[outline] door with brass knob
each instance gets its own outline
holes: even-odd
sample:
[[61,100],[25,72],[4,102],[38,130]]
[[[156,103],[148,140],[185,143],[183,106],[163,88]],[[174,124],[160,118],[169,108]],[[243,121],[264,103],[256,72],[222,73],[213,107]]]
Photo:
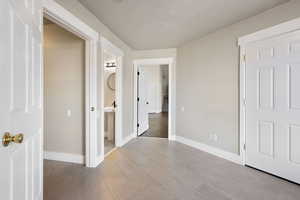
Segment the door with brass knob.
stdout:
[[1,26],[0,49],[1,54],[0,69],[0,90],[1,94],[0,103],[0,156],[1,160],[0,167],[0,200],[42,200],[43,198],[43,97],[43,89],[42,49],[43,45],[42,40],[42,33],[40,27],[42,27],[42,5],[43,1],[39,0],[31,1],[26,1],[4,0],[0,0],[0,22]]
[[10,133],[6,132],[3,137],[2,140],[2,142],[3,146],[7,147],[10,143],[14,142],[15,143],[22,143],[24,138],[24,135],[22,133],[12,136]]

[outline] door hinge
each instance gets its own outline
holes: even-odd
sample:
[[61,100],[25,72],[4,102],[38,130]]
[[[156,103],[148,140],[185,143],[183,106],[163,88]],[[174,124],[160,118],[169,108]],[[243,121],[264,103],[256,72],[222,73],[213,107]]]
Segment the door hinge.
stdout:
[[246,104],[246,99],[244,97],[243,101],[243,105],[245,108]]
[[139,125],[141,124],[137,123],[137,127],[141,126]]
[[137,75],[140,75],[140,72],[137,72]]
[[246,144],[244,144],[243,147],[244,150],[246,150]]
[[138,97],[137,100],[138,101],[141,99]]

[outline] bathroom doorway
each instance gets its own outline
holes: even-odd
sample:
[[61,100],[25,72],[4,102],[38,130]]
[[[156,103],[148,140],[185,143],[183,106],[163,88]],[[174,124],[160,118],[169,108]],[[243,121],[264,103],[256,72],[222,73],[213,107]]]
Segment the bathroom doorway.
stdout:
[[104,58],[103,56],[104,62],[104,149],[105,155],[107,154],[115,148],[115,117],[116,101],[115,97],[116,85],[116,56],[112,55],[107,52],[104,52]]
[[106,39],[102,38],[101,40],[102,46],[102,53],[103,69],[102,73],[103,99],[102,97],[103,107],[102,117],[103,125],[102,132],[104,157],[108,155],[116,149],[116,147],[121,146],[120,132],[122,126],[121,121],[121,108],[122,104],[121,97],[121,81],[122,61],[123,53],[116,47]]

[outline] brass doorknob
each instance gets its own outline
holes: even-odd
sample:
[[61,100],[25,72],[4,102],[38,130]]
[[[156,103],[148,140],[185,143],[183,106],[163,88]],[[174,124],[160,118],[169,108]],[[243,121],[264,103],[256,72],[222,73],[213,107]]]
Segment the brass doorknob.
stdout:
[[2,142],[3,146],[7,147],[11,142],[18,143],[22,143],[24,138],[24,135],[21,133],[14,136],[13,137],[10,133],[6,132],[8,133],[5,133],[2,139]]

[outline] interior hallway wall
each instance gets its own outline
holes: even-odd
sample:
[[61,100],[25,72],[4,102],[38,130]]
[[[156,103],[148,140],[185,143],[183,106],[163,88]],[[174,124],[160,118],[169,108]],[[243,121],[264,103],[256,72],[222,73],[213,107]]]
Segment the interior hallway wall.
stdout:
[[[178,48],[177,79],[177,105],[176,134],[185,138],[217,147],[226,151],[239,154],[239,49],[237,43],[239,37],[298,17],[300,17],[300,1],[292,1],[278,6],[258,15],[219,30],[204,37],[189,42]],[[217,141],[212,140],[210,136],[216,134],[218,139]]]
[[[125,139],[133,133],[133,91],[132,87],[133,83],[132,51],[130,47],[116,36],[115,34],[87,9],[79,2],[76,0],[54,0],[61,5],[70,12],[80,19],[99,33],[99,34],[107,39],[122,50],[124,52],[123,69],[122,86],[123,92],[122,96],[123,102],[123,108],[122,112],[123,117],[122,126],[122,138]],[[99,89],[98,94],[98,113],[100,113],[99,109],[101,104],[100,98],[101,90],[100,92],[102,82],[100,73],[102,69],[101,70],[101,65],[102,61],[101,54],[99,53],[98,61],[98,73],[99,77],[98,82]],[[98,144],[98,156],[101,152],[100,149],[100,141]],[[99,124],[101,124],[101,119],[99,114],[98,120]],[[102,139],[99,134],[98,142]],[[98,51],[101,52],[100,43]],[[101,126],[97,128],[100,130]]]
[[84,120],[84,112],[85,108],[84,101],[85,95],[84,91],[85,83],[84,85],[85,49],[85,41],[55,24],[49,24],[44,26],[44,71],[45,79],[44,86],[45,95],[44,99],[45,103],[45,116],[44,120],[45,124],[44,137],[44,150],[50,152],[67,153],[80,155],[84,155],[84,135],[85,131]]

